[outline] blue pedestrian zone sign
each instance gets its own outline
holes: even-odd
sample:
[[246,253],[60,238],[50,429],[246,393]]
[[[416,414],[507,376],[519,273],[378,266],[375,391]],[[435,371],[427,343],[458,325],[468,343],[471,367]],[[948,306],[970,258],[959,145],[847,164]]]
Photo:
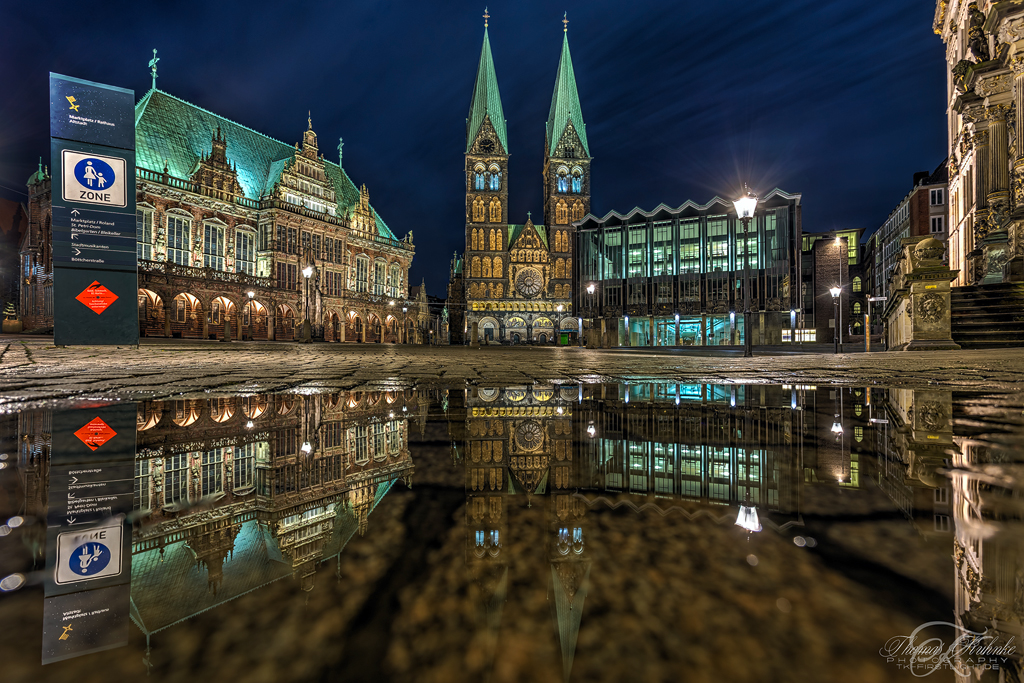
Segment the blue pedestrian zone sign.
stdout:
[[127,187],[125,175],[128,164],[126,158],[86,153],[64,148],[61,153],[62,198],[66,201],[83,204],[102,205],[112,207],[127,207]]
[[55,582],[59,585],[111,577],[120,575],[122,570],[121,562],[123,529],[121,517],[110,518],[108,525],[77,531],[68,531],[59,533],[57,543],[57,556]]
[[116,179],[114,171],[106,162],[99,158],[94,157],[80,160],[75,167],[74,174],[80,184],[90,189],[103,190],[112,185]]
[[69,561],[71,571],[87,576],[92,576],[102,571],[109,563],[111,555],[110,549],[102,543],[96,542],[89,542],[81,545],[73,552]]

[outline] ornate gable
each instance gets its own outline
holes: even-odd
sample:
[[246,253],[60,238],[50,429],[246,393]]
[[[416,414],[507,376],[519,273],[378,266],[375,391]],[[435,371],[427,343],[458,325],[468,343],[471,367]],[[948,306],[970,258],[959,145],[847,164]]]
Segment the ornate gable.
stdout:
[[504,147],[500,138],[491,122],[489,115],[485,115],[483,122],[476,137],[470,146],[469,153],[474,155],[491,156],[507,155],[507,151]]
[[229,200],[239,196],[244,196],[244,192],[238,181],[236,167],[227,159],[226,152],[227,141],[218,125],[212,140],[212,150],[199,159],[189,180],[198,185],[202,194]]
[[556,158],[565,159],[572,159],[587,158],[580,138],[571,120],[568,121],[563,133],[555,146],[555,152],[552,156]]

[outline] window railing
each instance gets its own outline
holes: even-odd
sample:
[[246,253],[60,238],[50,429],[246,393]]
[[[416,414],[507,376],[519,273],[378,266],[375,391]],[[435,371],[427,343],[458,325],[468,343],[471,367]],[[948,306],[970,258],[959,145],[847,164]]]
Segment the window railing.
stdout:
[[138,270],[150,273],[202,279],[212,281],[247,285],[252,287],[275,288],[277,284],[275,279],[250,275],[243,272],[230,272],[218,270],[211,268],[186,266],[167,261],[155,261],[140,259],[138,263]]

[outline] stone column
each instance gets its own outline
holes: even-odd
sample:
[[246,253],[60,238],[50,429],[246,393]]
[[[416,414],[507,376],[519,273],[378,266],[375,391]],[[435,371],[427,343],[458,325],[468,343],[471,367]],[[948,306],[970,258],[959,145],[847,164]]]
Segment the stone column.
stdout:
[[272,304],[268,307],[267,322],[268,327],[267,330],[267,337],[268,341],[274,341],[276,338],[276,306]]
[[339,323],[339,329],[338,342],[345,342],[346,322],[343,318]]
[[169,303],[165,301],[164,304],[164,336],[171,339],[172,335],[171,323],[172,319],[172,303],[174,302]]
[[470,333],[470,347],[479,347],[479,332],[478,328],[479,324],[478,321],[473,320],[471,324]]

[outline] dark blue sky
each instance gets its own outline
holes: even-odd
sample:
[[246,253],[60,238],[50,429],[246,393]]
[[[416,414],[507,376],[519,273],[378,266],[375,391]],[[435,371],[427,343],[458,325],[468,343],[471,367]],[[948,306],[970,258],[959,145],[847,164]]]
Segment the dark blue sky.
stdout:
[[[943,45],[930,29],[935,5],[917,0],[876,3],[758,0],[695,2],[490,0],[490,36],[510,139],[510,221],[524,222],[528,210],[541,215],[543,134],[560,48],[563,10],[569,10],[569,39],[593,160],[592,207],[595,214],[734,195],[745,181],[762,194],[776,187],[803,194],[804,231],[878,226],[909,189],[913,172],[933,169],[945,158],[944,73]],[[398,236],[414,229],[417,252],[410,280],[426,278],[430,293],[443,295],[451,254],[464,246],[463,157],[466,119],[481,42],[483,3],[454,1],[297,3],[78,2],[10,2],[0,34],[0,195],[14,199],[47,147],[47,71],[133,88],[138,99],[151,85],[147,65],[153,47],[160,51],[159,88],[280,140],[299,141],[309,108],[325,154],[336,161],[336,138],[345,137],[345,168],[356,183],[368,185],[372,202]]]

